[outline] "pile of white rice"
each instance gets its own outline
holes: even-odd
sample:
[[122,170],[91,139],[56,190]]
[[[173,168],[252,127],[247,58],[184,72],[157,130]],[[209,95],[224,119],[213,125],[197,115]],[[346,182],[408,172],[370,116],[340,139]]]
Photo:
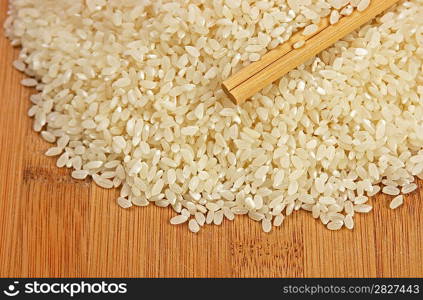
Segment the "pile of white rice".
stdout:
[[111,0],[12,0],[5,30],[13,45],[23,47],[14,66],[29,76],[21,84],[38,89],[39,93],[32,96],[29,116],[34,117],[34,130],[53,145],[45,154],[57,157],[57,166],[72,169],[72,177],[78,179],[90,177],[102,188],[122,188],[117,203],[123,207],[154,205],[173,208],[178,215],[171,219],[172,224],[188,223],[189,230],[196,232],[205,224],[221,224],[224,218],[231,220],[237,215],[246,215],[261,223],[265,232],[282,224],[285,217],[300,209],[309,211],[331,230],[354,227],[353,214],[370,212],[369,197],[381,191],[394,197],[389,206],[394,209],[403,203],[403,195],[416,190],[415,175],[423,179],[423,0],[406,1],[347,37],[238,107],[229,100],[220,87],[221,81],[289,38],[291,34],[320,22],[321,17],[330,16],[332,24],[355,9],[366,9],[369,0]]

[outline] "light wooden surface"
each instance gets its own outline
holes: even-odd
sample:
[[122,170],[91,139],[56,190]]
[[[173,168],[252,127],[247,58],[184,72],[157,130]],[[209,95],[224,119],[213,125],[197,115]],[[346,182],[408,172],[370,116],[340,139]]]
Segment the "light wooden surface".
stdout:
[[[48,146],[31,128],[31,120],[26,116],[31,90],[18,86],[22,75],[9,66],[18,52],[11,48],[5,38],[0,34],[0,239],[0,277],[96,277],[276,277],[316,277],[321,276],[354,277],[423,276],[423,216],[422,192],[407,197],[404,206],[395,211],[388,209],[389,198],[382,196],[373,201],[374,212],[356,217],[356,230],[350,231],[330,232],[305,212],[297,213],[286,219],[285,225],[269,234],[262,233],[260,224],[240,217],[233,222],[224,221],[223,225],[206,227],[197,235],[191,234],[186,227],[169,226],[168,220],[173,214],[170,210],[151,206],[146,208],[122,209],[115,204],[116,191],[106,191],[96,187],[90,181],[80,182],[71,179],[67,170],[55,168],[54,160],[42,155]],[[0,21],[2,24],[6,13],[6,0],[0,0]],[[423,187],[420,181],[420,192]]]

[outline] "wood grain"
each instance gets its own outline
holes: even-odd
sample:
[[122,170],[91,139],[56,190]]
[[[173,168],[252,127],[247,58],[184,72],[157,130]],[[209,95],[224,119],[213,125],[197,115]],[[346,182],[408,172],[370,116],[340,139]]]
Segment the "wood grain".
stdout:
[[[70,179],[68,170],[55,168],[55,161],[42,155],[48,146],[31,128],[31,120],[26,116],[31,90],[18,85],[23,76],[10,66],[18,51],[11,48],[7,40],[0,33],[0,99],[1,103],[0,132],[0,277],[129,277],[317,277],[321,276],[354,277],[423,276],[423,238],[422,233],[423,187],[420,182],[420,194],[415,193],[407,198],[404,206],[395,211],[388,209],[389,197],[379,196],[373,201],[374,210],[371,214],[356,216],[356,229],[352,231],[331,232],[304,212],[297,213],[285,220],[285,225],[269,234],[262,233],[260,224],[239,217],[233,222],[226,222],[221,226],[209,226],[196,235],[189,233],[185,226],[178,227],[169,225],[168,220],[173,214],[170,210],[152,207],[125,210],[118,207],[114,201],[118,191],[106,191],[95,186],[89,180],[81,182]],[[4,22],[7,0],[0,3],[0,23]]]

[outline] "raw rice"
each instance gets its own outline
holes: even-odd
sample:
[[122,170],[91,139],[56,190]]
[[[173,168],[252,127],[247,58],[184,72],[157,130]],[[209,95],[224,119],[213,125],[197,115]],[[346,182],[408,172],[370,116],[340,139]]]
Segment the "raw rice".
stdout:
[[[34,87],[39,83],[34,79],[30,78],[26,78],[22,80],[21,79],[21,84],[26,87]],[[16,62],[15,64],[17,64]]]
[[302,41],[299,41],[295,43],[294,42],[293,48],[296,49],[303,47],[305,45],[305,41],[304,40],[300,40]]
[[272,224],[270,220],[268,219],[263,219],[262,222],[262,227],[263,231],[267,233],[268,232],[270,232],[272,228]]
[[[422,86],[423,0],[405,1],[355,32],[266,88],[242,106],[234,106],[220,88],[220,82],[290,38],[293,33],[313,34],[321,18],[329,16],[331,25],[355,10],[365,10],[370,2],[365,0],[300,1],[216,1],[194,0],[179,1],[75,0],[28,0],[10,2],[10,15],[5,24],[5,31],[13,45],[23,47],[13,66],[28,76],[21,82],[24,86],[36,88],[38,92],[32,96],[28,116],[34,118],[33,128],[52,146],[44,154],[57,158],[57,166],[71,168],[71,178],[83,180],[89,178],[103,188],[120,188],[119,207],[156,205],[171,208],[178,214],[169,220],[171,224],[188,224],[189,231],[198,232],[204,224],[221,224],[224,218],[231,220],[239,214],[260,222],[265,232],[283,224],[285,217],[303,208],[330,230],[354,229],[353,214],[371,212],[369,197],[381,192],[395,197],[390,206],[397,207],[403,203],[401,196],[417,189],[413,175],[423,179],[423,91]],[[298,48],[304,45],[300,42],[293,47]]]
[[360,11],[360,12],[366,10],[370,3],[370,0],[361,0],[358,4],[357,6],[357,10]]
[[340,17],[339,12],[337,10],[333,10],[330,15],[330,16],[329,20],[332,25],[337,23],[339,21]]
[[391,209],[395,209],[402,205],[403,203],[403,195],[398,195],[400,196],[397,196],[391,201],[389,206]]
[[402,194],[406,194],[410,193],[414,191],[418,188],[417,184],[413,183],[409,184],[408,184],[402,187],[401,192]]
[[191,232],[196,233],[200,230],[200,226],[199,225],[195,219],[191,219],[188,224],[188,227]]
[[170,219],[170,223],[174,225],[176,225],[184,223],[188,220],[188,217],[184,215],[177,215]]
[[382,190],[383,193],[385,194],[394,196],[399,195],[400,191],[401,190],[397,188],[397,187],[389,185],[385,186]]
[[303,35],[307,36],[310,35],[311,35],[317,32],[318,28],[319,27],[315,24],[310,24],[312,25],[309,25],[304,28]]
[[331,221],[327,224],[327,228],[330,230],[337,230],[341,229],[343,225],[343,221],[339,221],[340,220],[336,221]]

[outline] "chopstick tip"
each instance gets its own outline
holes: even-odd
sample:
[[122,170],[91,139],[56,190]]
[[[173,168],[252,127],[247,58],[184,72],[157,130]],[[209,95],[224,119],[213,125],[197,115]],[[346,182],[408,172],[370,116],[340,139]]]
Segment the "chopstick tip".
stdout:
[[231,92],[226,85],[224,81],[221,85],[221,86],[223,90],[226,94],[231,100],[234,104],[238,105],[239,103],[238,101]]

